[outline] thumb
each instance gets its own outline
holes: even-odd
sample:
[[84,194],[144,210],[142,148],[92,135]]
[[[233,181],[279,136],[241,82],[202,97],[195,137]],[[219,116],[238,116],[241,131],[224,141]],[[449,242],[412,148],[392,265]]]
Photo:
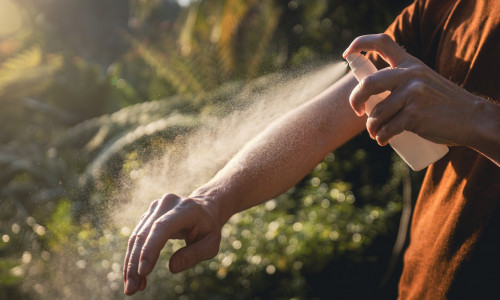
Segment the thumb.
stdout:
[[177,273],[185,270],[201,262],[212,258],[216,256],[219,251],[220,239],[220,235],[210,234],[201,239],[178,250],[174,253],[170,259],[169,264],[169,268],[172,273]]

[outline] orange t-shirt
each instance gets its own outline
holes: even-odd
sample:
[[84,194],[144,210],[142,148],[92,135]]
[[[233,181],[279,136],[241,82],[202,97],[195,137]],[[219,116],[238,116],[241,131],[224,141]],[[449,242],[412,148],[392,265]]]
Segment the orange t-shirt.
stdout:
[[[468,147],[450,147],[450,152],[443,158],[428,168],[415,208],[410,233],[410,243],[404,257],[404,266],[399,285],[399,298],[404,299],[488,299],[492,296],[500,297],[500,194],[500,167]],[[500,0],[467,1],[431,0],[417,0],[400,14],[386,32],[391,36],[411,54],[417,57],[444,77],[461,86],[470,92],[489,97],[498,103],[500,99]]]

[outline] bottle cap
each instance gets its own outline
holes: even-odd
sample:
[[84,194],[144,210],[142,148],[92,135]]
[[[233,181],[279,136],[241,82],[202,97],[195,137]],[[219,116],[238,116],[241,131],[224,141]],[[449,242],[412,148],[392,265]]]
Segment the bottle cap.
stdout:
[[365,64],[368,59],[366,57],[359,53],[350,53],[346,58],[347,62],[348,62],[350,67],[352,71],[357,71],[355,70],[359,68],[364,64]]

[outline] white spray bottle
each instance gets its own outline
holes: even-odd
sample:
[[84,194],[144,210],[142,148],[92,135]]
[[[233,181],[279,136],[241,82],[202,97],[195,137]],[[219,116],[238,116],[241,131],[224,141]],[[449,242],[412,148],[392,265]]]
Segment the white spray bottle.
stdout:
[[[447,146],[431,142],[414,133],[407,131],[403,132],[391,138],[388,142],[392,147],[400,156],[413,170],[418,171],[423,169],[443,157],[449,150]],[[364,56],[358,53],[351,53],[346,59],[355,77],[359,81],[366,76],[373,74],[378,71],[370,60]],[[377,104],[388,96],[391,92],[387,91],[376,95],[372,95],[365,104],[365,113],[369,116],[373,108]]]

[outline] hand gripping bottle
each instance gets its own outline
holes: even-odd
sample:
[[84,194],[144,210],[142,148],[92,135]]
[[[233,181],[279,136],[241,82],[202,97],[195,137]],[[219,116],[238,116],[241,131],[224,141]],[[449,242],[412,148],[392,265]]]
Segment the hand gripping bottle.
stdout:
[[[408,131],[403,132],[392,137],[388,142],[392,147],[400,156],[413,170],[418,171],[423,169],[443,157],[448,151],[448,146],[439,144],[428,141],[416,134]],[[368,58],[358,53],[352,53],[346,58],[354,75],[358,81],[367,76],[377,72],[376,68]],[[387,97],[391,92],[387,91],[376,95],[372,95],[365,104],[365,113],[369,116],[374,106]]]

